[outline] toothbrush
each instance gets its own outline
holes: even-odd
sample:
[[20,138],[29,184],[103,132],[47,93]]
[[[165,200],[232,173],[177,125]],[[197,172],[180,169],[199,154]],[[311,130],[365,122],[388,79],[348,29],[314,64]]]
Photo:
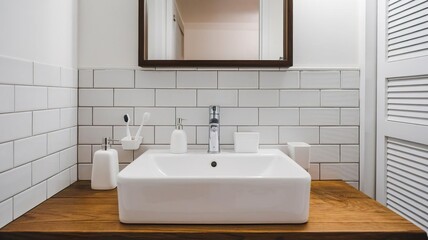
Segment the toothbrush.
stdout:
[[147,122],[150,118],[150,114],[149,112],[145,112],[142,119],[142,122],[135,136],[135,139],[137,139],[141,136],[140,135],[143,125],[147,123]]
[[131,135],[129,126],[129,122],[130,118],[128,114],[127,114],[125,115],[124,116],[124,120],[126,123],[126,131],[127,135],[126,138],[131,140]]

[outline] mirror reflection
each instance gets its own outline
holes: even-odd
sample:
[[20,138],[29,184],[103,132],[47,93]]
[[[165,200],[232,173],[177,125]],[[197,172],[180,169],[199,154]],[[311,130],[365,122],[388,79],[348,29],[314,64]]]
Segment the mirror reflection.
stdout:
[[283,18],[284,0],[145,0],[145,7],[144,28],[145,32],[145,60],[282,60],[284,52],[283,29]]

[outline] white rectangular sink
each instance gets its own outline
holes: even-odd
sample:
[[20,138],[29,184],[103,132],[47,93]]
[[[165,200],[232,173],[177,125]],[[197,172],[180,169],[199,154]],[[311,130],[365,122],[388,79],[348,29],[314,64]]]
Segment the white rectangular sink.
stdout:
[[245,153],[224,152],[217,154],[209,154],[204,151],[190,151],[186,154],[172,154],[167,150],[148,150],[118,174],[118,180],[119,216],[122,223],[201,224],[240,224],[273,223],[290,223],[297,224],[307,222],[309,213],[310,175],[290,158],[279,150],[261,150],[257,153],[243,154]]

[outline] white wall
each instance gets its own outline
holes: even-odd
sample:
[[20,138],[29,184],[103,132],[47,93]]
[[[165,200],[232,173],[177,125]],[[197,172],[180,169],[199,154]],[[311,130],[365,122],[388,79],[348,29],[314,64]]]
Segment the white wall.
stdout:
[[258,23],[255,27],[254,24],[248,23],[190,23],[185,24],[184,39],[184,59],[189,60],[259,60],[259,34]]
[[[294,67],[359,67],[359,13],[361,0],[325,0],[321,1],[305,0],[293,1],[294,5]],[[125,67],[132,68],[137,67],[138,33],[137,21],[138,17],[138,0],[129,0],[125,1],[115,0],[79,0],[79,68],[111,67],[116,68]]]
[[77,1],[71,0],[0,0],[0,228],[23,214],[77,180],[77,72],[76,68],[77,64]]
[[68,67],[77,67],[77,2],[70,0],[0,0],[0,27],[1,31],[0,44],[0,55],[35,61],[48,64],[53,64]]
[[325,0],[321,1],[307,0],[293,1],[294,7],[294,43],[294,47],[293,58],[294,66],[303,67],[352,67],[359,66],[359,32],[361,29],[359,26],[360,6],[363,1],[359,0]]
[[138,0],[79,0],[79,39],[78,43],[79,49],[78,53],[79,61],[79,67],[111,67],[115,68],[134,67],[138,65]]

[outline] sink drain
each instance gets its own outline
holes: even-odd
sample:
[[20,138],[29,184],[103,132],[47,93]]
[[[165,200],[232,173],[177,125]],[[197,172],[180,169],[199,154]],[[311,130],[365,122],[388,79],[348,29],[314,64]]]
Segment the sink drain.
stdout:
[[218,166],[217,165],[217,162],[213,161],[212,163],[211,161],[211,166],[214,167]]

